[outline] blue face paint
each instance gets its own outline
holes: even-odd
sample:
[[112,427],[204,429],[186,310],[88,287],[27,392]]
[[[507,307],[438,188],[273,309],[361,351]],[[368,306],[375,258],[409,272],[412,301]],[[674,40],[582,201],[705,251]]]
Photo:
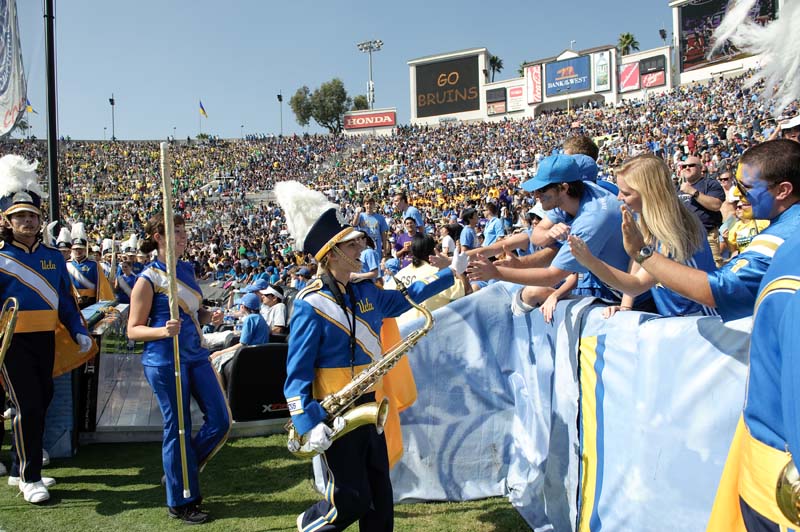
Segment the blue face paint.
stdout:
[[747,197],[752,206],[752,214],[755,219],[771,219],[771,215],[773,210],[775,199],[773,195],[769,192],[766,182],[758,180],[748,192]]

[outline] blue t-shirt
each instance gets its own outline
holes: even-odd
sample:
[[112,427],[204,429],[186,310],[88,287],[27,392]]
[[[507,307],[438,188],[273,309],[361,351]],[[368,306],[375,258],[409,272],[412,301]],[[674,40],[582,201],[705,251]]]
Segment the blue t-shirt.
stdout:
[[784,240],[796,234],[800,229],[800,205],[795,204],[771,221],[771,225],[754,238],[746,249],[723,267],[708,274],[710,287],[718,312],[725,322],[752,315],[759,287],[777,249],[783,244]]
[[366,248],[361,252],[360,258],[362,265],[361,273],[368,273],[378,269],[379,277],[381,273],[380,268],[381,255],[376,249]]
[[[625,251],[620,227],[622,218],[620,210],[621,202],[605,190],[592,183],[584,182],[584,191],[575,217],[560,209],[554,209],[548,212],[548,217],[556,223],[562,222],[570,226],[570,234],[582,238],[593,255],[608,264],[622,271],[628,271],[629,257]],[[586,274],[590,272],[572,256],[570,246],[561,246],[551,265],[565,271]],[[597,296],[610,301],[618,301],[621,297],[621,293],[601,283]]]
[[389,227],[384,217],[380,214],[374,213],[372,214],[360,213],[356,227],[372,238],[375,243],[376,249],[383,249],[383,243],[381,238],[381,234],[389,231]]
[[240,339],[240,343],[247,345],[255,345],[264,344],[269,341],[269,328],[260,313],[249,314],[244,317]]
[[[676,316],[696,315],[700,314],[708,316],[718,315],[716,310],[684,297],[670,289],[656,283],[650,290],[659,315],[667,317]],[[701,246],[689,260],[684,263],[688,266],[707,272],[712,272],[716,270],[716,265],[714,261],[710,246],[704,234]],[[657,247],[658,252],[662,252],[660,243]]]
[[501,237],[505,235],[505,232],[502,219],[495,217],[488,221],[484,230],[484,246],[488,246],[496,242]]
[[460,242],[462,246],[468,249],[475,249],[477,246],[477,236],[475,231],[473,227],[468,225],[464,226],[460,235]]

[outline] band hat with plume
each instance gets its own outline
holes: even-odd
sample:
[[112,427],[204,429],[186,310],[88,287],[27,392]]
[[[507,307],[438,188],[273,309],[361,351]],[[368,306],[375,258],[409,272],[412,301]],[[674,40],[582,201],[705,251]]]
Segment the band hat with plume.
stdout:
[[104,254],[108,253],[112,253],[114,245],[113,240],[109,238],[105,238],[102,242],[102,253]]
[[71,249],[71,234],[69,229],[63,226],[60,231],[56,242],[56,246],[60,249]]
[[86,248],[88,243],[88,238],[85,229],[84,223],[80,222],[77,222],[72,225],[71,230],[71,242],[73,248]]
[[24,211],[32,212],[41,217],[41,199],[47,197],[43,192],[38,182],[38,177],[36,170],[38,163],[32,163],[18,155],[9,154],[0,158],[0,209],[5,216]]
[[726,15],[714,33],[715,43],[710,53],[714,53],[728,41],[742,52],[755,55],[761,55],[764,60],[762,68],[748,81],[747,86],[753,86],[762,79],[766,82],[762,98],[773,98],[777,102],[773,113],[777,116],[794,100],[800,98],[800,35],[797,30],[800,25],[800,1],[784,2],[781,8],[780,18],[763,27],[752,20],[750,14],[758,0],[739,0],[730,4]]
[[321,260],[330,250],[335,245],[355,239],[364,235],[345,222],[339,215],[339,207],[327,199],[321,192],[309,189],[297,181],[286,181],[277,183],[274,190],[278,202],[285,213],[287,228],[289,232],[304,252],[312,254],[317,261]]

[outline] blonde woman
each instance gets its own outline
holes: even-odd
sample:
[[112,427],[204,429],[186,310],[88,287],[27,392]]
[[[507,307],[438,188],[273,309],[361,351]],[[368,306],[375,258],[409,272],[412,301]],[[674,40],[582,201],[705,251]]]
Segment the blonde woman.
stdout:
[[638,215],[638,226],[647,244],[633,262],[629,274],[611,266],[592,255],[585,243],[578,237],[571,235],[568,239],[574,257],[606,284],[623,292],[626,296],[618,309],[613,308],[606,314],[611,315],[616,310],[629,310],[632,298],[650,289],[657,309],[662,316],[717,315],[714,310],[686,298],[669,289],[657,284],[655,279],[641,267],[641,263],[648,259],[654,252],[658,252],[677,262],[708,272],[716,269],[704,228],[697,217],[679,200],[667,166],[663,160],[651,154],[644,154],[629,160],[616,172],[620,200],[624,202],[623,208]]

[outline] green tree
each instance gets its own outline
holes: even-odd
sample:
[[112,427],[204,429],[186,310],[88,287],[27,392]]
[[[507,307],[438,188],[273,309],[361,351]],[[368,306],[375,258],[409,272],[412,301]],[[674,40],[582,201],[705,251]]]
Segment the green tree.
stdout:
[[302,126],[307,126],[312,115],[310,100],[310,90],[306,85],[297,90],[295,94],[291,98],[289,104],[295,114],[298,124]]
[[521,61],[517,72],[521,78],[525,76],[525,65],[529,62],[526,60],[522,62]]
[[366,95],[358,95],[353,98],[352,110],[364,110],[369,109],[369,103]]
[[503,61],[498,57],[492,54],[489,59],[489,66],[491,73],[491,82],[494,82],[495,73],[500,73],[503,69]]
[[623,56],[629,54],[633,51],[639,51],[639,44],[635,37],[632,33],[622,33],[619,37],[617,48]]

